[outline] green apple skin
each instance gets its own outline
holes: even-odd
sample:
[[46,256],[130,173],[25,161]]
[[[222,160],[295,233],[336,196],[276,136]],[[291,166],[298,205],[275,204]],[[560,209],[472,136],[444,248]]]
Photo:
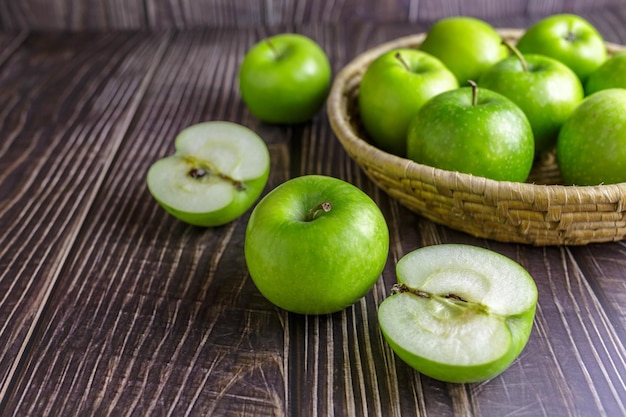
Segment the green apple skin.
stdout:
[[485,89],[478,88],[476,105],[473,101],[473,87],[461,87],[461,88],[440,94],[425,104],[411,123],[408,130],[408,158],[416,162],[441,169],[460,172],[502,181],[524,182],[529,175],[534,159],[534,140],[530,123],[522,110],[509,99],[498,93]]
[[[263,140],[253,131],[239,124],[220,121],[212,121],[193,125],[182,130],[175,139],[175,154],[159,160],[152,164],[147,173],[147,185],[152,196],[169,214],[184,222],[195,226],[208,227],[221,226],[234,220],[246,212],[261,195],[268,180],[270,169],[270,158],[269,151]],[[241,140],[239,146],[245,147],[251,156],[242,161],[232,143],[237,139]],[[191,171],[199,168],[214,172],[201,178],[190,177]],[[218,177],[221,175],[230,177],[229,181]],[[259,168],[253,170],[249,169],[253,165]],[[224,203],[217,203],[218,199]]]
[[523,56],[527,66],[526,71],[518,57],[511,56],[497,63],[483,74],[478,81],[479,86],[498,92],[511,100],[523,110],[531,124],[535,141],[535,151],[540,152],[554,148],[560,127],[584,98],[584,92],[582,84],[577,76],[569,67],[554,59],[545,56],[530,54]]
[[441,60],[455,75],[460,85],[467,85],[469,80],[477,80],[483,72],[499,61],[508,56],[508,50],[502,43],[502,39],[498,32],[488,23],[479,19],[465,16],[454,16],[441,19],[434,23],[428,31],[420,49],[433,55]]
[[[333,177],[314,175],[307,175],[286,181],[267,194],[253,210],[246,229],[244,249],[246,262],[252,279],[259,290],[270,302],[287,311],[302,314],[328,314],[342,310],[356,302],[368,292],[378,279],[387,261],[389,245],[389,232],[384,218],[379,208],[369,196],[353,185]],[[321,209],[322,203],[331,203],[328,211]]]
[[239,69],[239,86],[242,99],[252,114],[262,121],[273,124],[295,124],[308,121],[316,115],[325,103],[331,84],[332,70],[326,53],[316,42],[306,36],[290,33],[285,33],[270,37],[256,44],[246,54]]
[[232,202],[228,205],[216,211],[205,213],[190,212],[176,208],[168,204],[163,200],[153,196],[163,209],[176,218],[188,224],[201,227],[212,227],[221,226],[231,222],[244,214],[254,203],[260,196],[267,182],[269,174],[269,168],[261,177],[251,180],[246,181],[244,190],[238,191],[234,194]]
[[589,75],[585,85],[585,91],[586,95],[590,95],[598,91],[611,88],[626,88],[626,51],[622,51],[608,58],[602,65]]
[[626,111],[626,89],[614,88],[599,91],[587,97],[578,107],[567,121],[563,124],[557,140],[556,152],[557,162],[565,183],[571,185],[596,185],[626,182],[626,124],[624,118]]
[[362,123],[374,145],[387,152],[400,156],[406,156],[406,136],[408,124],[425,102],[439,93],[458,88],[458,84],[453,74],[436,58],[424,52],[415,49],[401,48],[384,53],[371,63],[362,78],[359,90],[358,102]]
[[[383,335],[396,354],[407,364],[425,375],[441,381],[456,383],[480,382],[494,377],[505,371],[521,353],[529,340],[535,315],[538,296],[537,288],[533,279],[523,267],[507,257],[483,248],[460,244],[444,244],[420,248],[400,259],[397,265],[398,283],[412,290],[397,292],[386,298],[379,307],[378,316]],[[450,293],[463,297],[463,301],[451,298]]]
[[527,29],[517,43],[517,47],[523,54],[538,54],[548,56],[560,61],[572,69],[584,84],[588,76],[606,60],[607,52],[603,37],[592,24],[580,16],[569,14],[558,14],[544,18]]

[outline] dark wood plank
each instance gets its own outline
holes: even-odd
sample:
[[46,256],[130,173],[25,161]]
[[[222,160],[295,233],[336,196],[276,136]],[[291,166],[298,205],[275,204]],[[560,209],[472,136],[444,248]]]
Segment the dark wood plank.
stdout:
[[570,1],[562,0],[547,2],[536,0],[501,1],[497,0],[466,1],[458,0],[327,0],[319,1],[297,0],[254,1],[248,0],[154,0],[150,1],[132,0],[24,0],[20,1],[0,0],[0,27],[6,30],[24,29],[31,30],[101,30],[188,29],[208,27],[232,27],[247,28],[253,26],[281,26],[297,24],[336,24],[355,21],[415,23],[421,21],[430,21],[452,15],[470,15],[485,19],[495,19],[513,16],[543,16],[560,12],[587,13],[604,7],[621,5],[619,0]]
[[145,2],[138,0],[63,0],[45,1],[35,0],[23,1],[1,0],[0,5],[0,24],[3,30],[25,29],[38,31],[97,30],[106,30],[147,29]]
[[623,275],[626,268],[626,242],[620,242],[614,245],[591,245],[581,248],[571,248],[568,253],[570,258],[576,260],[576,268],[572,273],[590,278],[588,284],[593,292],[597,295],[606,313],[607,318],[623,336],[626,326],[626,291],[623,291],[626,285]]
[[[118,415],[124,412],[138,415],[201,413],[220,415],[276,415],[284,403],[284,383],[277,383],[284,373],[284,336],[281,323],[284,317],[261,298],[248,280],[242,252],[245,217],[225,227],[205,230],[184,226],[164,212],[150,196],[145,185],[145,172],[152,162],[173,152],[173,136],[185,126],[209,118],[242,119],[242,108],[236,96],[229,94],[235,87],[234,73],[245,46],[249,45],[250,33],[206,32],[176,36],[162,61],[131,127],[106,176],[62,274],[34,343],[27,370],[18,384],[7,408],[18,414],[45,414],[48,406],[61,414]],[[270,144],[273,164],[272,187],[287,176],[288,155],[283,146]]]
[[19,50],[8,60],[0,74],[1,106],[0,184],[0,266],[0,316],[2,320],[0,337],[0,401],[6,392],[54,285],[62,271],[63,263],[107,170],[114,152],[142,95],[143,83],[147,78],[153,57],[157,56],[165,38],[159,36],[130,38],[122,35],[80,36],[59,35],[29,36]]

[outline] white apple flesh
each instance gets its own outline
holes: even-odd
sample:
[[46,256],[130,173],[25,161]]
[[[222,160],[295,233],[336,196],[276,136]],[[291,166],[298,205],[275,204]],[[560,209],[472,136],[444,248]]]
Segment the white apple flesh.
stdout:
[[227,122],[206,122],[191,126],[180,132],[175,141],[176,153],[154,163],[150,168],[147,175],[148,188],[155,199],[171,214],[183,221],[200,226],[217,226],[230,222],[244,213],[260,195],[267,181],[270,163],[268,150],[263,140],[251,130],[238,124]]
[[379,320],[382,332],[396,354],[410,366],[430,377],[447,382],[474,382],[489,379],[504,371],[518,357],[529,338],[537,302],[537,289],[533,279],[524,268],[512,260],[495,252],[473,246],[448,244],[425,247],[410,253],[402,258],[397,265],[398,284],[394,288],[394,294],[383,301],[379,308]]

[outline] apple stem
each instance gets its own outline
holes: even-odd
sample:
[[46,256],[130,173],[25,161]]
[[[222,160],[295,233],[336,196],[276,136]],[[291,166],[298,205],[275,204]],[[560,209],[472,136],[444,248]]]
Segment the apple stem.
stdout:
[[246,188],[242,181],[238,180],[236,180],[233,178],[224,174],[219,173],[218,176],[221,179],[225,181],[230,182],[237,191],[244,191]]
[[399,284],[397,283],[393,285],[391,290],[393,294],[404,293],[408,292],[418,296],[422,298],[431,298],[431,294],[425,291],[413,289],[409,287],[405,284]]
[[564,38],[566,40],[571,43],[572,43],[578,40],[578,36],[572,31],[568,31],[568,32]]
[[267,38],[266,43],[275,56],[276,57],[278,57],[278,51],[272,42],[268,39]]
[[332,204],[330,202],[326,201],[319,204],[310,210],[305,220],[307,221],[311,221],[315,220],[321,212],[327,213],[330,212],[332,208]]
[[397,53],[393,56],[406,68],[407,71],[411,71],[411,70],[408,64],[404,59],[400,53],[401,52],[395,52]]
[[528,72],[528,65],[526,60],[523,55],[519,50],[518,48],[517,48],[509,42],[505,40],[502,40],[502,44],[503,44],[517,57],[521,64],[523,72]]
[[478,103],[478,86],[476,82],[472,80],[468,80],[468,83],[471,85],[472,89],[472,106],[476,106]]

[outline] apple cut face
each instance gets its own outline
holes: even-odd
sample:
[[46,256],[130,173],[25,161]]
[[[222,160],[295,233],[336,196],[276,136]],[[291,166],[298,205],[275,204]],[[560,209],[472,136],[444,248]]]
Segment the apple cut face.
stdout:
[[235,219],[248,209],[260,195],[267,181],[270,163],[268,150],[262,139],[248,128],[229,122],[205,122],[187,128],[180,132],[175,141],[176,153],[154,163],[150,168],[147,175],[148,188],[155,199],[171,214],[188,223],[201,226],[214,226],[224,224]]
[[387,298],[379,307],[379,320],[382,332],[397,355],[415,369],[436,379],[449,382],[472,382],[488,379],[505,370],[521,352],[529,337],[537,301],[537,290],[533,280],[526,270],[512,260],[492,251],[467,245],[439,245],[422,248],[407,255],[397,263],[398,284],[393,289],[394,294]]

